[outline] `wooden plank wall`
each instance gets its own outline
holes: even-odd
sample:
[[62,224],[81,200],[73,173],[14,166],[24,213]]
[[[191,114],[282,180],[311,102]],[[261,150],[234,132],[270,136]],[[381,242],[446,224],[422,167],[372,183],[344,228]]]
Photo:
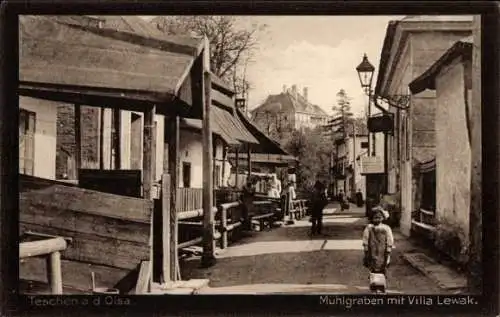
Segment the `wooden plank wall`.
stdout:
[[[48,234],[70,237],[74,240],[62,254],[63,284],[77,288],[90,286],[90,273],[93,269],[96,274],[98,287],[113,287],[136,270],[141,261],[150,259],[149,242],[152,202],[141,199],[110,194],[47,182],[45,187],[42,183],[44,179],[37,182],[20,182],[20,235],[23,240],[23,232],[28,230]],[[39,258],[25,260],[20,266],[20,278],[41,281],[46,281],[45,267]]]

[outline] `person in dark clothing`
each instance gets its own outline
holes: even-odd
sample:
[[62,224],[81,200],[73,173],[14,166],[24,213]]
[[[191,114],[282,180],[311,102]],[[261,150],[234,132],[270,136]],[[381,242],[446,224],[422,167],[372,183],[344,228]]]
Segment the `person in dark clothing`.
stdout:
[[320,181],[316,181],[314,186],[314,190],[311,197],[311,219],[312,225],[310,235],[321,234],[322,226],[322,222],[323,210],[328,203],[327,198],[325,194],[325,186]]
[[243,187],[241,196],[243,217],[242,221],[243,223],[243,228],[246,230],[251,230],[251,222],[250,218],[253,214],[253,203],[256,191],[257,178],[249,177],[244,187]]
[[362,207],[363,205],[363,195],[360,189],[358,189],[356,193],[356,203],[358,207]]

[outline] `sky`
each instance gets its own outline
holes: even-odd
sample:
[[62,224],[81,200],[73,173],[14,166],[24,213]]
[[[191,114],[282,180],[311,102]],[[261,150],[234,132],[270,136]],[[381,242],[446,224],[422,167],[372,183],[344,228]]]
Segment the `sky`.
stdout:
[[308,86],[308,98],[311,103],[316,104],[330,114],[337,100],[336,93],[343,88],[351,99],[351,110],[356,114],[362,114],[367,104],[367,98],[361,89],[359,80],[355,67],[361,62],[364,52],[376,69],[373,79],[375,84],[380,55],[387,26],[390,20],[400,20],[404,16],[368,16],[238,16],[238,26],[247,27],[254,23],[268,25],[258,36],[259,48],[255,50],[253,60],[247,67],[247,78],[252,86],[249,96],[248,104],[251,109],[263,102],[269,94],[279,94],[283,89],[283,85],[290,87],[295,83],[299,92]]

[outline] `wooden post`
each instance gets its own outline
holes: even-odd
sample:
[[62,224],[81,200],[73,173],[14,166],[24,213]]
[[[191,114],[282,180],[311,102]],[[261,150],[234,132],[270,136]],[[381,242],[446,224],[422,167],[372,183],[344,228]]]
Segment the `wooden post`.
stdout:
[[100,122],[99,127],[99,167],[101,170],[104,169],[104,118],[105,108],[101,107],[99,109]]
[[80,104],[75,104],[75,119],[74,123],[75,135],[75,172],[74,179],[78,179],[78,172],[81,167],[81,108]]
[[50,253],[47,258],[47,271],[48,279],[51,288],[52,294],[60,295],[63,294],[62,280],[61,263],[61,255],[59,251],[57,251]]
[[235,152],[235,162],[236,160],[235,169],[235,186],[238,191],[239,188],[239,176],[238,178],[239,170],[239,149],[240,148],[236,147]]
[[205,41],[203,79],[203,110],[202,114],[203,126],[202,132],[203,146],[203,243],[202,266],[207,267],[211,266],[215,264],[214,230],[213,199],[213,193],[212,166],[211,162],[212,158],[212,134],[210,118],[211,98],[211,77],[209,69],[209,61],[208,40],[205,36]]
[[[177,215],[178,209],[177,198],[177,191],[179,187],[179,169],[180,165],[179,162],[180,128],[180,118],[177,116],[172,116],[167,121],[168,123],[165,128],[168,133],[165,140],[168,140],[168,169],[170,177],[170,186],[169,190],[170,200],[170,218],[169,222],[170,228],[170,250],[171,254],[170,259],[170,278],[173,282],[177,280],[177,271],[176,267],[177,259],[177,246],[178,232]],[[173,251],[172,249],[175,244],[175,248]]]
[[151,200],[152,198],[152,192],[153,178],[155,166],[154,165],[155,143],[154,123],[155,111],[155,105],[148,107],[144,113],[144,122],[143,157],[143,195],[144,199]]
[[[175,230],[177,219],[175,210],[171,210],[171,180],[169,174],[163,174],[162,179],[162,204],[163,234],[162,240],[163,242],[163,279],[168,285],[168,283],[176,280],[176,268],[175,264],[177,253],[177,237],[175,234]],[[173,261],[175,265],[171,265]]]
[[227,248],[228,244],[228,234],[226,230],[227,226],[227,208],[220,206],[221,222],[221,247],[223,249]]
[[470,242],[469,259],[469,267],[468,286],[471,292],[475,294],[480,294],[483,292],[482,247],[482,181],[482,154],[481,117],[482,107],[481,90],[481,16],[475,15],[473,19],[473,41],[472,64],[472,89],[470,113],[471,145],[471,165],[470,194],[469,237]]
[[118,170],[121,169],[121,113],[120,109],[113,109],[114,123],[114,169]]
[[[142,170],[143,178],[143,198],[147,200],[152,200],[153,198],[152,194],[154,169],[155,137],[154,128],[155,106],[151,105],[144,111],[143,144],[143,172]],[[149,271],[151,272],[149,280],[151,284],[153,281],[152,266],[154,261],[153,248],[153,218],[154,212],[151,213],[150,232],[150,250]]]
[[226,187],[227,185],[227,183],[225,183],[226,168],[227,150],[227,146],[224,145],[222,151],[222,166],[221,170],[222,176],[222,187]]
[[251,168],[252,170],[251,161],[251,147],[249,143],[247,145],[247,158],[248,174],[249,179],[251,176]]

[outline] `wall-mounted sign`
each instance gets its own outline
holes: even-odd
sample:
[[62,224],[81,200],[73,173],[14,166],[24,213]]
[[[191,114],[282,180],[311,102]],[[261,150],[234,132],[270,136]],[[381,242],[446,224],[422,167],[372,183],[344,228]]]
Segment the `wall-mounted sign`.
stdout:
[[392,116],[391,115],[387,115],[383,115],[373,116],[369,118],[368,119],[368,130],[373,133],[381,132],[385,132],[392,133],[393,131],[394,125],[394,121]]
[[379,156],[372,156],[368,157],[364,156],[365,157],[361,157],[361,174],[383,174],[385,171],[383,158]]

